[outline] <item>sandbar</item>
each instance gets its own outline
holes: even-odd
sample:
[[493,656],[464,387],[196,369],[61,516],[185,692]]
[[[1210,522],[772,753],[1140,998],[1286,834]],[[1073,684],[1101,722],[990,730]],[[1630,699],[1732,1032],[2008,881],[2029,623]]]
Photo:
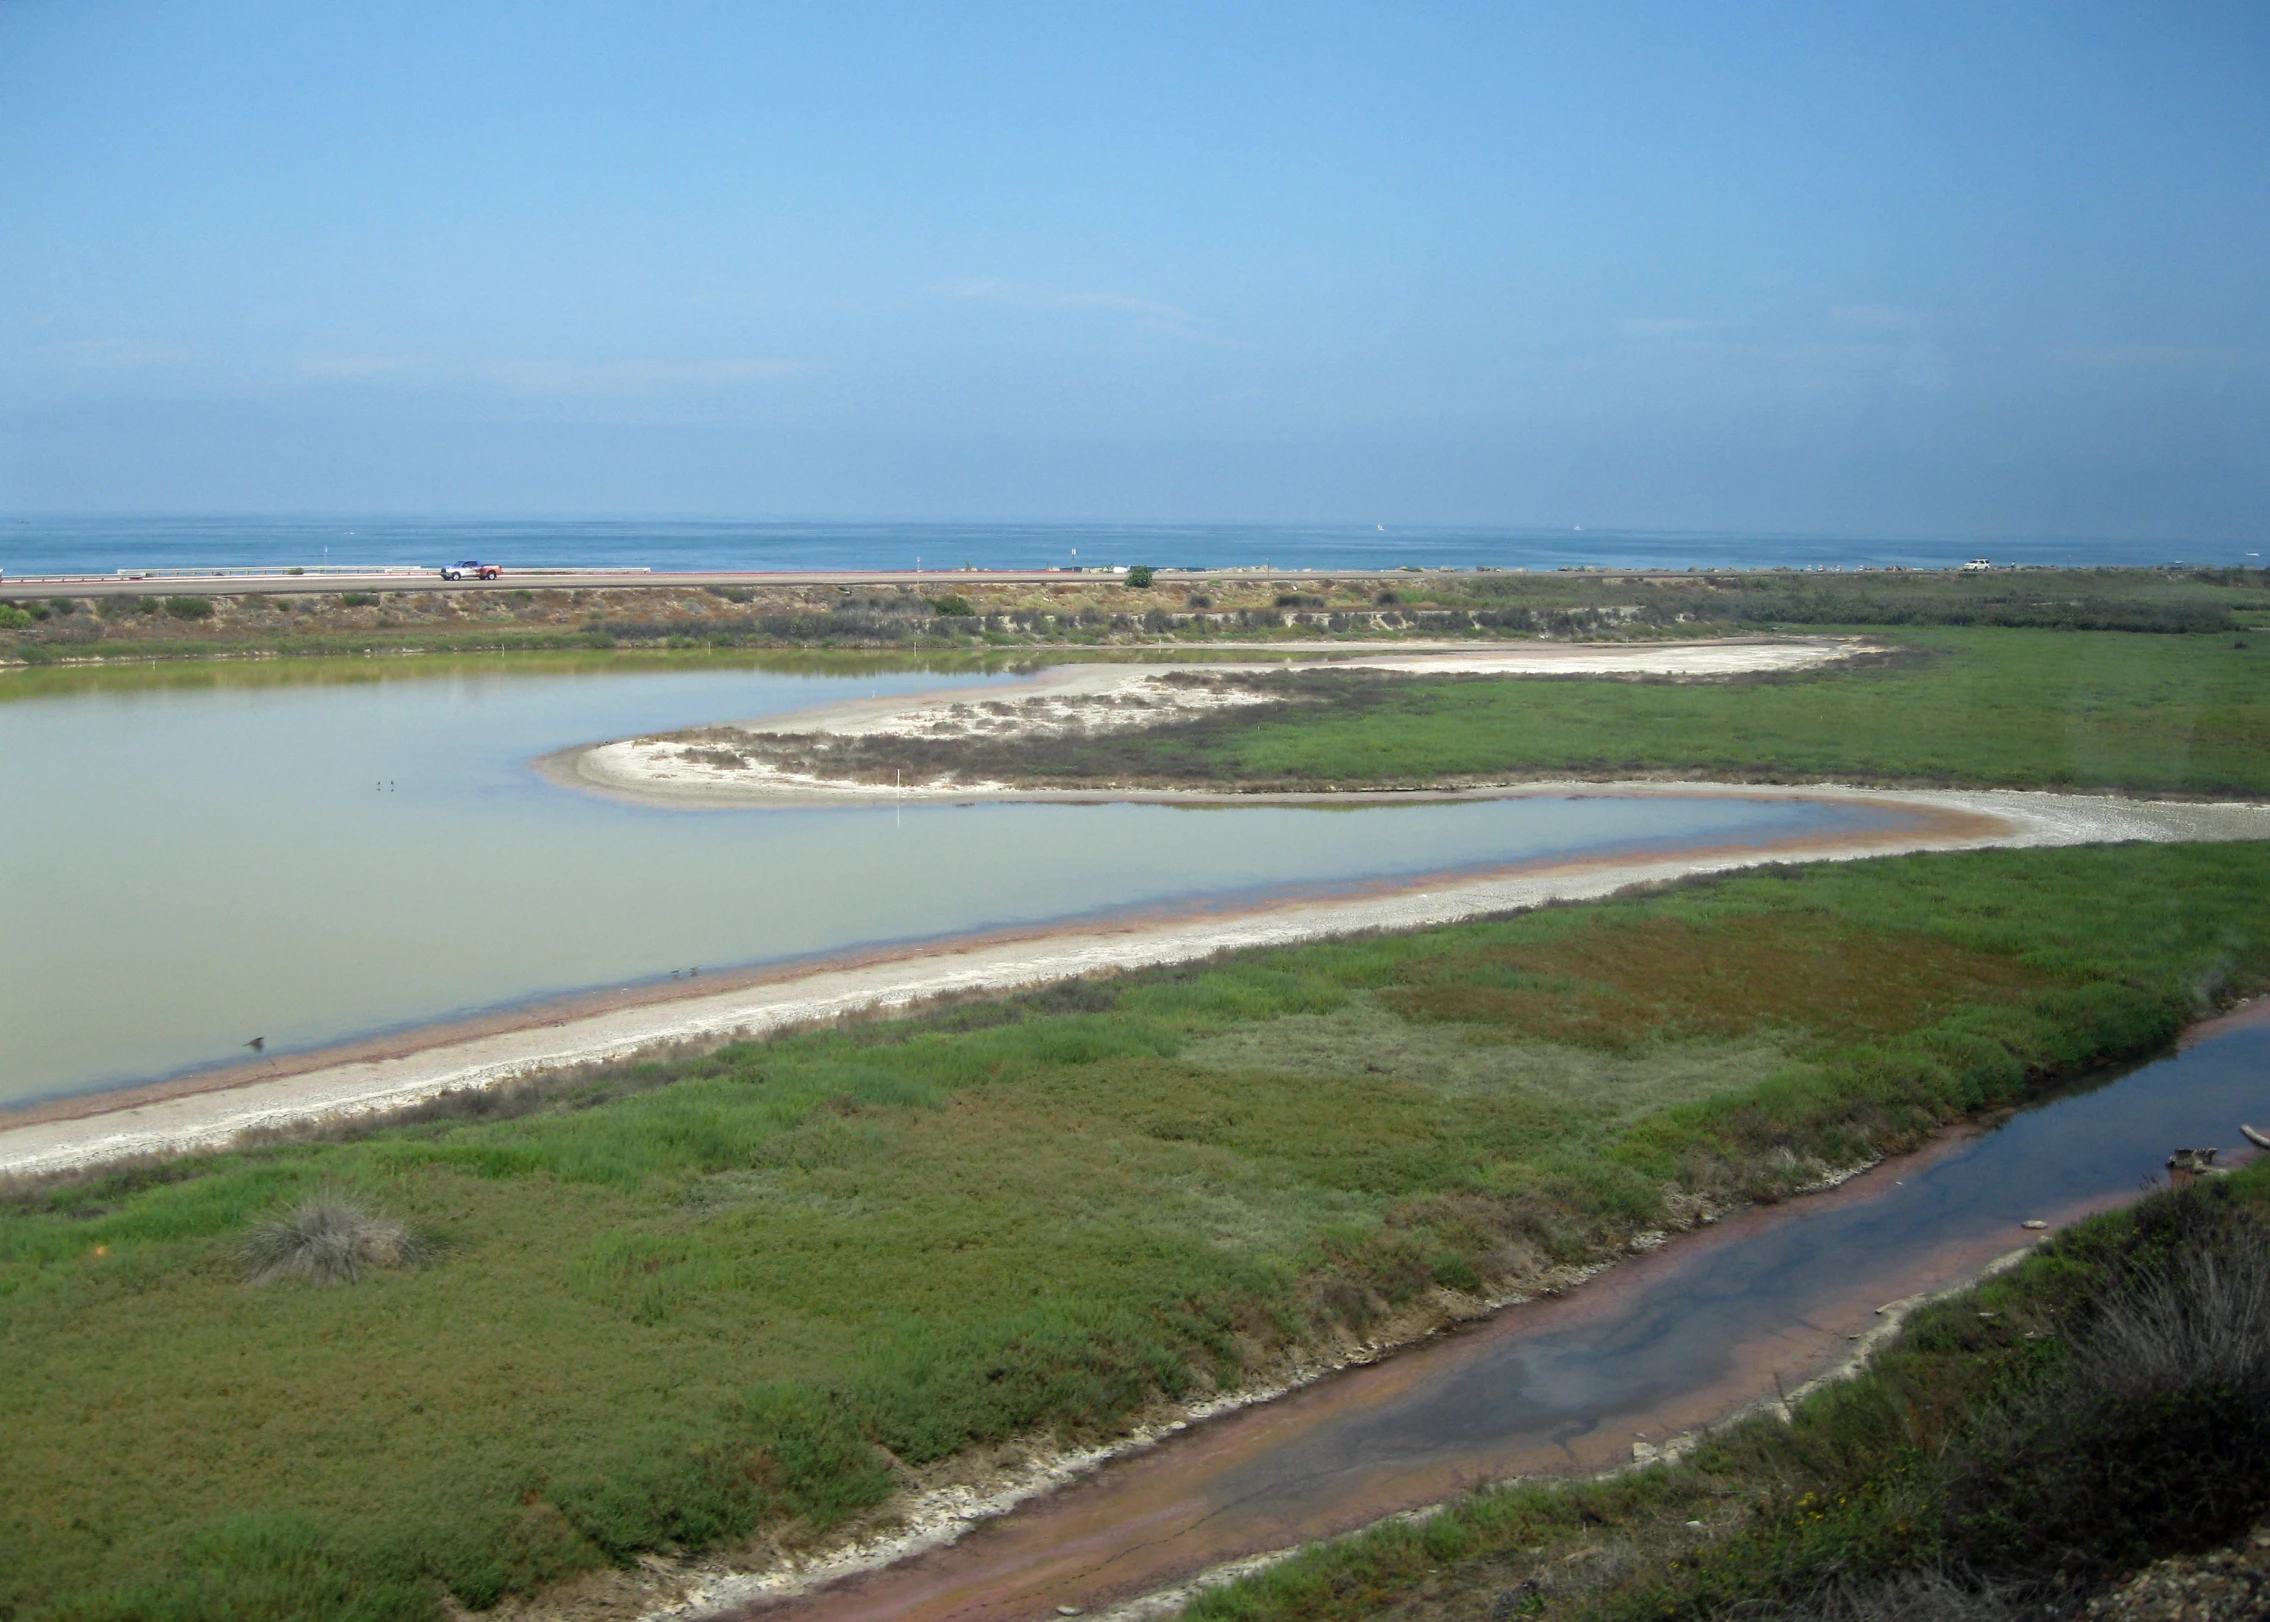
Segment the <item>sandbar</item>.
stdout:
[[[1529,642],[1442,647],[1403,642],[1276,662],[1233,661],[1060,664],[1011,683],[840,701],[800,712],[622,739],[558,752],[538,764],[548,777],[567,786],[656,805],[808,805],[956,799],[1073,800],[1193,797],[1190,791],[1059,790],[949,777],[884,784],[815,774],[749,752],[759,740],[814,736],[919,738],[932,742],[1076,737],[1154,727],[1224,709],[1282,704],[1284,688],[1240,679],[1289,673],[1368,671],[1395,675],[1511,679],[1714,679],[1809,670],[1885,650],[1854,636],[1607,644]],[[1216,796],[1252,802],[1251,793]]]

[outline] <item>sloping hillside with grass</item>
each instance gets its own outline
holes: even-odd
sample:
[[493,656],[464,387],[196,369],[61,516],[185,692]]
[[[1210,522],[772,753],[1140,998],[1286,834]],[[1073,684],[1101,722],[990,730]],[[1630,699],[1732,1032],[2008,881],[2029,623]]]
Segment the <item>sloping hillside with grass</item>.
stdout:
[[[1292,1353],[1440,1315],[1446,1297],[1518,1288],[1722,1201],[1776,1197],[1823,1169],[1903,1148],[1959,1113],[2017,1100],[2050,1078],[2153,1047],[2218,998],[2270,980],[2270,850],[2229,845],[1985,853],[1798,868],[1452,928],[1249,955],[482,1095],[331,1141],[283,1144],[14,1193],[0,1212],[0,1613],[15,1618],[427,1618],[657,1549],[807,1539],[854,1520],[941,1463],[1011,1439],[1108,1437],[1144,1408],[1261,1378]],[[364,1248],[341,1286],[279,1236],[278,1221]]]

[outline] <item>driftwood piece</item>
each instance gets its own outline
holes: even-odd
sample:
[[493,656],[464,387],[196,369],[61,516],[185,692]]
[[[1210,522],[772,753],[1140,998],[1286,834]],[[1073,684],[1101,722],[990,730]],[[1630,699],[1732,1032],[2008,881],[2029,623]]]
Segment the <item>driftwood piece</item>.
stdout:
[[2224,1174],[2228,1169],[2216,1166],[2214,1162],[2219,1150],[2215,1147],[2179,1148],[2172,1152],[2166,1163],[2171,1186],[2182,1187],[2200,1176]]

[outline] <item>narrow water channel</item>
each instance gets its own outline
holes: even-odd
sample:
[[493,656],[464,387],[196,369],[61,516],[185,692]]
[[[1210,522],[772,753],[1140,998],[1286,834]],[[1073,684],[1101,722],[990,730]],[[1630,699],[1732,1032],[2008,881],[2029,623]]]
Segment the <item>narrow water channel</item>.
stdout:
[[616,803],[552,783],[532,767],[537,756],[578,743],[990,679],[967,672],[814,675],[733,665],[581,669],[463,659],[396,667],[365,660],[208,667],[174,682],[133,671],[0,677],[0,872],[9,914],[0,938],[0,1105],[133,1082],[242,1056],[256,1038],[269,1055],[569,992],[1173,902],[1229,898],[1570,855],[1842,834],[1900,823],[1897,808],[1731,798],[1533,800],[1340,808],[1023,804],[680,810]]
[[1539,1473],[1595,1471],[1632,1458],[1632,1444],[1694,1429],[1833,1367],[1886,1302],[1948,1287],[1995,1257],[2034,1241],[2025,1220],[2062,1224],[2136,1196],[2175,1146],[2240,1144],[2238,1122],[2270,1115],[2270,1002],[2219,1026],[2183,1051],[2021,1112],[1996,1130],[1959,1136],[1825,1193],[1740,1215],[1622,1266],[1558,1300],[1520,1306],[1408,1352],[1198,1427],[978,1529],[953,1546],[795,1599],[758,1602],[735,1615],[799,1622],[1019,1622],[1148,1593],[1225,1562],[1341,1532],[1489,1481]]

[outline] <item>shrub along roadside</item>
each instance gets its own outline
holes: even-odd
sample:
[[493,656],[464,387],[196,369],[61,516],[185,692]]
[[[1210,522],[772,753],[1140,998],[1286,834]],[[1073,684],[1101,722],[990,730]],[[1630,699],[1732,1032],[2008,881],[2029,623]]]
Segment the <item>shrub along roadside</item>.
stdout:
[[2270,1161],[2228,1179],[2162,1194],[2070,1228],[2019,1269],[1926,1310],[1854,1380],[1815,1393],[1784,1420],[1761,1414],[1709,1439],[1686,1460],[1597,1482],[1487,1489],[1421,1523],[1399,1522],[1308,1550],[1269,1571],[1202,1595],[1182,1614],[1193,1622],[1357,1622],[1372,1617],[1531,1616],[1599,1622],[1698,1622],[1733,1616],[1785,1619],[2068,1616],[2089,1592],[2159,1557],[2214,1548],[2270,1512]]
[[[1438,1281],[1471,1288],[1553,1261],[1588,1261],[1663,1217],[1666,1179],[1706,1193],[1776,1196],[1821,1163],[1898,1149],[1959,1110],[2015,1100],[2056,1074],[2148,1047],[2220,997],[2270,979],[2270,849],[2235,845],[1980,853],[1787,869],[1466,926],[1265,952],[594,1074],[325,1142],[276,1146],[29,1192],[0,1209],[0,1432],[1,1604],[25,1616],[286,1616],[431,1614],[443,1589],[473,1604],[646,1550],[822,1530],[883,1499],[906,1472],[1035,1429],[1077,1440],[1108,1434],[1146,1401],[1249,1378],[1273,1353],[1399,1309]],[[249,1226],[328,1186],[362,1198],[440,1246],[433,1266],[369,1274],[350,1288],[244,1287],[237,1247]],[[1332,1021],[1373,1041],[1371,1068],[1273,1066],[1286,1033]],[[1454,1050],[1469,1068],[1439,1087],[1421,1060]],[[1645,1082],[1646,1107],[1613,1104]]]

